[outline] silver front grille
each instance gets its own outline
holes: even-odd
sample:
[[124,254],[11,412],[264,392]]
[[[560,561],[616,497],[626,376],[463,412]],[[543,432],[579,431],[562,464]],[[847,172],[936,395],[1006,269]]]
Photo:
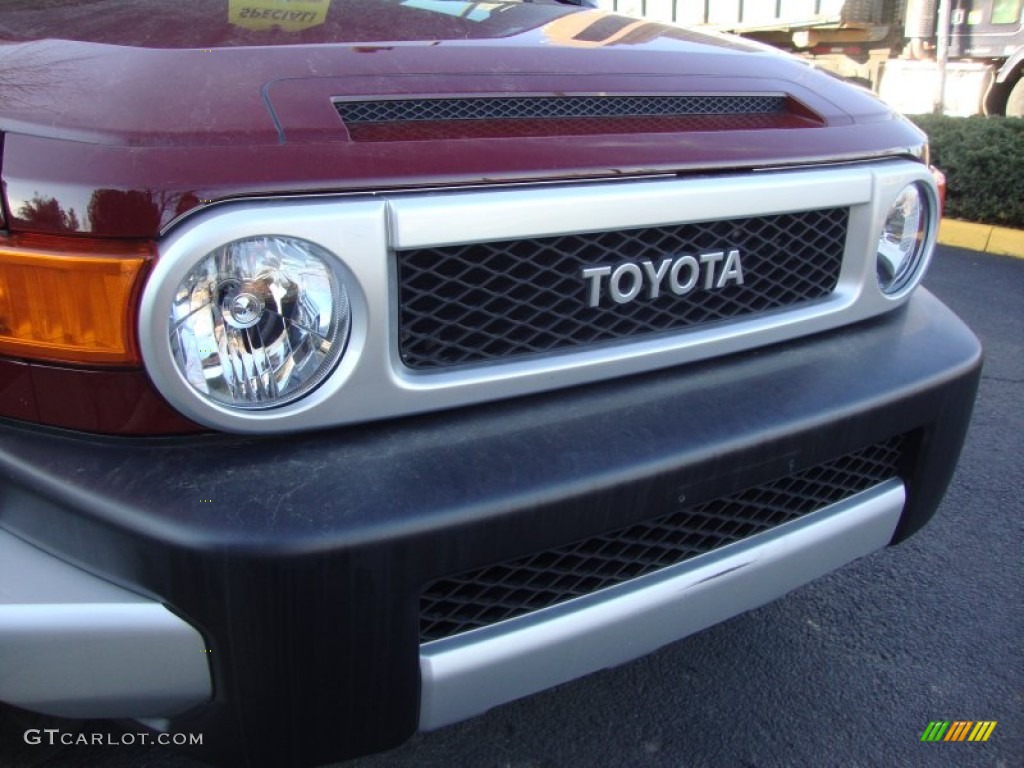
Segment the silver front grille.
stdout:
[[[901,306],[909,297],[882,295],[875,278],[877,233],[898,191],[911,182],[931,191],[935,187],[925,165],[897,159],[821,168],[548,184],[236,201],[191,216],[161,241],[159,259],[142,300],[140,337],[147,369],[168,401],[195,421],[222,430],[267,433],[306,430],[460,407],[629,376],[748,351],[856,323]],[[166,348],[167,330],[159,323],[179,281],[193,267],[196,253],[214,250],[230,238],[257,236],[269,231],[310,241],[334,253],[352,305],[351,336],[336,370],[304,400],[254,416],[213,409],[184,382]],[[647,293],[613,308],[604,295],[594,307],[585,301],[584,277],[576,270],[593,258],[608,265],[642,263],[662,251],[674,258],[680,248],[701,256],[731,248],[743,249],[744,286],[728,281],[701,297],[704,282],[678,302],[646,302]],[[543,273],[565,256],[572,287],[562,294],[558,276]],[[496,244],[513,244],[509,285],[494,287],[507,274]],[[479,341],[464,336],[469,326],[487,323],[490,335]],[[521,303],[507,308],[487,303],[492,295]],[[926,248],[931,249],[938,218],[933,215]],[[544,337],[550,320],[562,334]],[[438,272],[430,261],[453,259]],[[778,276],[772,270],[797,254]],[[430,287],[430,279],[450,284]]]

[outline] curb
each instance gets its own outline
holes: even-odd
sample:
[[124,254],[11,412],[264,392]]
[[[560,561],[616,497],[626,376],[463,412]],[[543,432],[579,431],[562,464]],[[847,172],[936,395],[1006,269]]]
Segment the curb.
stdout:
[[1024,231],[1008,228],[944,218],[941,222],[938,238],[940,244],[983,252],[1020,258],[1024,258]]

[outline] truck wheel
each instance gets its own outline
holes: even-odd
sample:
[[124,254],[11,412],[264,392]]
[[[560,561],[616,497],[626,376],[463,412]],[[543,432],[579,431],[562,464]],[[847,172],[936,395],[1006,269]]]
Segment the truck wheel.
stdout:
[[1021,77],[1014,86],[1009,95],[1006,104],[1005,115],[1008,117],[1024,118],[1024,77]]

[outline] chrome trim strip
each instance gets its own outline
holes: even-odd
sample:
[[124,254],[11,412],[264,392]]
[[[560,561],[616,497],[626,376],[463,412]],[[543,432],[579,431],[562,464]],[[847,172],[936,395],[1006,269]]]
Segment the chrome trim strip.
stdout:
[[[904,159],[869,164],[735,175],[427,192],[356,197],[346,196],[253,200],[216,206],[187,220],[161,243],[161,254],[142,296],[139,337],[147,370],[163,395],[185,415],[212,428],[243,433],[292,432],[464,406],[613,378],[756,348],[860,321],[899,306],[907,297],[887,297],[878,289],[875,274],[877,236],[889,207],[904,185],[917,180],[937,199],[931,176],[922,164]],[[568,350],[541,356],[424,372],[408,370],[398,357],[395,249],[676,224],[807,210],[848,205],[851,212],[844,261],[836,291],[827,300],[722,324]],[[190,388],[172,360],[168,337],[170,300],[180,280],[203,255],[232,240],[259,234],[275,234],[308,239],[338,255],[337,269],[347,282],[353,310],[350,345],[338,368],[321,386],[299,401],[267,411],[236,411],[208,402]],[[930,252],[937,228],[937,214],[926,247]]]
[[145,598],[79,569],[0,529],[0,700],[29,710],[65,717],[140,717],[171,716],[209,699],[213,693],[207,648],[199,632],[158,602]]
[[903,483],[894,479],[778,528],[633,581],[524,616],[421,646],[421,689],[420,729],[430,730],[471,717],[490,708],[588,674],[638,658],[676,640],[775,599],[793,589],[890,543],[906,499]]

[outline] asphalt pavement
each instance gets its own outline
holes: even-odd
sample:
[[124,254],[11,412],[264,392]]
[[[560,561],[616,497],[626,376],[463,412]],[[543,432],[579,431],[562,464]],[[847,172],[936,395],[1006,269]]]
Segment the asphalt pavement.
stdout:
[[[941,247],[925,283],[974,328],[986,347],[986,362],[974,418],[956,477],[935,519],[910,541],[858,561],[767,606],[707,630],[635,662],[499,708],[465,723],[416,737],[396,751],[340,765],[362,768],[449,766],[528,768],[571,766],[757,766],[980,766],[1008,768],[1024,765],[1024,427],[1024,260]],[[0,767],[113,768],[144,765],[165,768],[197,768],[202,764],[163,747],[26,745],[25,728],[77,729],[87,734],[113,731],[106,722],[75,723],[4,709],[0,711]],[[932,720],[986,720],[998,722],[987,743],[921,743],[921,734]]]

